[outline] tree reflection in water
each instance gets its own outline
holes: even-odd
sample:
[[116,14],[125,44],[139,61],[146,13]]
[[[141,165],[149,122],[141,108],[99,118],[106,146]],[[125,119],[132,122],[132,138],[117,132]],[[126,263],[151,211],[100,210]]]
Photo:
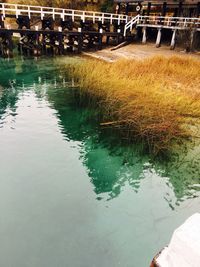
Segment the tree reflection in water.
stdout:
[[[165,160],[152,159],[149,155],[142,153],[140,145],[136,144],[127,145],[121,142],[116,133],[111,131],[107,132],[99,128],[99,123],[98,112],[79,105],[74,91],[68,84],[68,88],[60,88],[60,90],[48,90],[49,100],[57,111],[57,115],[62,126],[62,132],[68,139],[82,142],[82,158],[83,162],[87,168],[91,181],[94,185],[94,189],[99,198],[105,193],[109,195],[108,199],[118,196],[126,184],[130,185],[136,193],[139,189],[141,179],[152,174],[166,178],[167,185],[172,188],[177,199],[176,203],[178,206],[182,200],[198,196],[198,190],[200,187],[200,145],[198,140],[187,141],[183,141],[175,152],[172,153],[171,157]],[[165,197],[171,208],[174,208],[170,198]],[[64,108],[67,104],[67,110]]]
[[[54,110],[59,121],[59,127],[63,137],[68,141],[74,141],[79,142],[81,159],[86,168],[98,199],[104,198],[108,200],[117,197],[123,190],[125,186],[131,187],[136,193],[140,190],[141,180],[152,175],[162,177],[169,187],[172,188],[177,199],[176,203],[172,203],[171,196],[166,195],[164,196],[170,207],[174,209],[175,205],[179,205],[184,199],[197,197],[200,186],[200,145],[198,140],[193,139],[193,141],[181,143],[176,152],[172,155],[170,159],[161,161],[152,159],[150,155],[142,153],[140,145],[136,144],[125,144],[119,137],[116,132],[104,130],[100,129],[99,125],[100,119],[97,110],[88,108],[78,104],[76,89],[73,81],[67,76],[67,70],[64,70],[62,61],[60,66],[58,59],[40,59],[39,61],[26,59],[27,60],[13,60],[9,61],[1,60],[0,85],[0,115],[1,125],[4,122],[3,117],[7,109],[10,109],[14,118],[17,113],[17,102],[20,94],[27,90],[33,90],[38,100],[45,98]],[[14,85],[9,82],[14,80]]]

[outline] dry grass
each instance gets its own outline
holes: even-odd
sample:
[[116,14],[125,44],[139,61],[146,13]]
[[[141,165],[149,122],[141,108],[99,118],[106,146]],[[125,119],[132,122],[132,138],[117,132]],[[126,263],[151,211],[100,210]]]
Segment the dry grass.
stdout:
[[191,125],[197,122],[200,117],[200,61],[195,60],[188,57],[176,57],[166,58],[159,56],[141,61],[129,60],[122,60],[115,63],[108,63],[95,60],[88,60],[83,63],[73,67],[73,74],[80,85],[80,94],[88,100],[87,103],[97,104],[104,115],[102,125],[105,127],[114,127],[120,130],[124,138],[142,140],[147,146],[149,150],[155,154],[167,150],[181,138],[194,135],[193,134]]

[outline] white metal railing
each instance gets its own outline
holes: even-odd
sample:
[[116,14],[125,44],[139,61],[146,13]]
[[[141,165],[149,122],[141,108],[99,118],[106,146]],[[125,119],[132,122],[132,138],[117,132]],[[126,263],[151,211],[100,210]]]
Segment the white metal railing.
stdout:
[[200,27],[200,18],[183,17],[179,17],[157,16],[139,16],[139,20],[138,24],[145,24],[151,26],[153,25],[158,26],[160,25],[166,28],[174,28],[174,27],[178,29],[193,28],[199,29]]
[[110,23],[110,24],[114,24],[112,23],[117,21],[118,25],[122,22],[123,22],[127,23],[131,18],[126,15],[120,14],[105,13],[99,12],[87,11],[77,10],[67,9],[57,8],[38,6],[22,5],[14,4],[0,3],[0,12],[3,16],[4,18],[8,15],[12,15],[16,16],[17,19],[19,15],[25,15],[31,18],[31,16],[38,15],[43,19],[45,15],[46,16],[52,16],[54,20],[56,17],[60,17],[63,20],[70,17],[74,22],[76,18],[77,19],[83,20],[84,23],[86,19],[91,19],[94,23],[100,21],[103,23],[106,21]]
[[127,34],[128,29],[129,30],[131,31],[133,27],[137,25],[140,26],[145,25],[143,26],[155,27],[159,27],[175,29],[181,29],[179,30],[187,29],[191,28],[192,29],[200,30],[200,18],[181,17],[153,16],[147,16],[137,15],[137,16],[133,18],[125,25],[124,32],[124,36],[128,35]]
[[133,28],[139,21],[140,15],[138,15],[134,17],[129,21],[128,21],[124,28],[124,36],[128,35],[127,34],[127,31],[130,30],[131,32]]
[[138,15],[129,21],[128,21],[124,28],[124,36],[128,35],[127,34],[127,31],[131,31],[132,30],[134,26],[138,25],[140,26],[142,25],[152,27],[161,27],[165,28],[178,29],[182,30],[190,28],[193,29],[200,30],[200,18],[196,18],[178,17],[172,17],[152,16],[144,16]]

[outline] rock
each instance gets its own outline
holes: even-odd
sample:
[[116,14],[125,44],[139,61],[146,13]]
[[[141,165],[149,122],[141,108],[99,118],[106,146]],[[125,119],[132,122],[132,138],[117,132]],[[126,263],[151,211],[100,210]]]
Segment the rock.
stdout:
[[200,214],[196,213],[187,219],[184,224],[179,227],[179,228],[175,230],[171,240],[169,246],[163,249],[154,259],[150,267],[158,267],[156,266],[163,267],[196,267],[200,266]]

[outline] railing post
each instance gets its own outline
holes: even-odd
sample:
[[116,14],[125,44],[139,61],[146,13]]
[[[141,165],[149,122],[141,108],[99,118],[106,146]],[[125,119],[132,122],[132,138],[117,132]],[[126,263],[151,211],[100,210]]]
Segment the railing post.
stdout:
[[95,13],[93,11],[93,23],[95,23]]
[[85,12],[83,12],[83,16],[82,17],[84,18],[82,19],[85,24]]
[[110,19],[110,23],[112,26],[113,18],[113,14],[111,14]]
[[82,14],[81,19],[84,23],[85,21],[85,16],[83,15]]
[[102,15],[102,24],[104,24],[104,12]]
[[130,30],[131,32],[133,28],[133,23],[131,21]]
[[124,31],[124,37],[126,37],[127,26],[125,24]]
[[31,18],[30,7],[29,5],[28,7],[28,14],[29,20]]
[[61,18],[64,22],[65,18],[65,12],[64,8],[61,15]]
[[118,25],[120,25],[120,15],[118,15]]
[[42,21],[44,16],[43,12],[43,8],[42,7],[40,8],[41,12],[41,19]]
[[53,13],[52,11],[53,15],[52,13],[53,17],[53,20],[55,20],[55,9],[53,7]]
[[5,5],[6,4],[2,3],[2,7],[3,11],[2,9],[3,17],[4,19],[5,17]]
[[18,13],[17,5],[15,5],[15,9],[16,17],[17,19],[19,14]]
[[135,24],[138,24],[140,19],[140,15],[137,15],[136,19],[135,17]]

